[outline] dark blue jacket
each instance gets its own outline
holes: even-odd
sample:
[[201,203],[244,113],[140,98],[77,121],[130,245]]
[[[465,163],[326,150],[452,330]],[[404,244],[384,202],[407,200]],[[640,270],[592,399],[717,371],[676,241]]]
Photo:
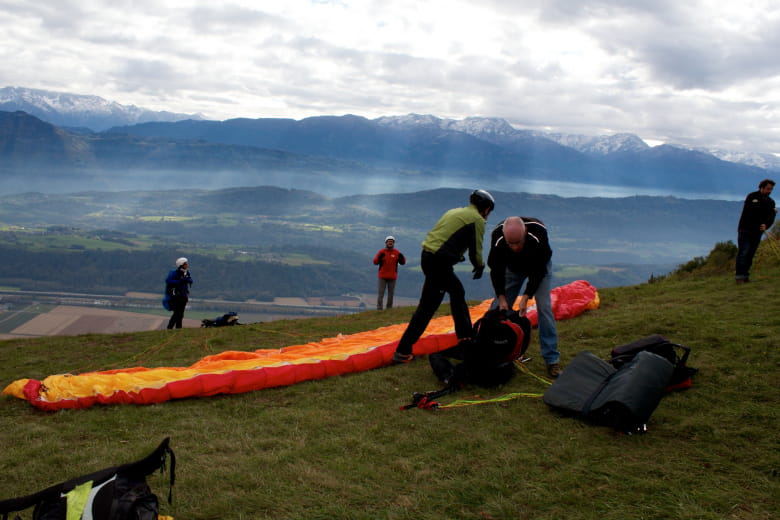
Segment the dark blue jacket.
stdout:
[[766,229],[770,229],[775,219],[775,202],[769,195],[763,195],[759,190],[748,194],[744,202],[743,209],[738,225],[738,231],[759,234],[761,233],[760,227],[762,224],[766,225]]
[[180,268],[171,269],[166,280],[166,294],[174,298],[187,300],[189,295],[189,289],[193,281],[188,270],[186,271]]

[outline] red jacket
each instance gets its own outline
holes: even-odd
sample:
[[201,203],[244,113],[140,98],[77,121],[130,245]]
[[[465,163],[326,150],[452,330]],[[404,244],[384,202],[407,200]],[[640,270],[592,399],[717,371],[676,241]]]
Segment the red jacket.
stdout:
[[406,261],[404,256],[401,252],[394,248],[393,249],[383,248],[377,252],[373,261],[374,265],[379,265],[378,276],[380,278],[388,280],[396,280],[398,275],[397,270],[398,264],[405,265]]

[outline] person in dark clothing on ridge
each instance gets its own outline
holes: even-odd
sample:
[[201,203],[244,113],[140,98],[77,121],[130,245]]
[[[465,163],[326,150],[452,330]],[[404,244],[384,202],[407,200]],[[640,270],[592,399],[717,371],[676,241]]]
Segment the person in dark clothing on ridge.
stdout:
[[443,300],[445,292],[449,294],[452,315],[457,338],[461,341],[471,339],[473,332],[469,311],[466,301],[464,288],[454,271],[454,265],[464,260],[464,253],[468,250],[474,279],[481,278],[484,268],[482,246],[487,216],[494,210],[495,202],[493,196],[485,190],[475,190],[470,195],[469,206],[448,210],[428,233],[422,244],[421,267],[425,277],[418,306],[400,340],[392,359],[394,363],[408,363],[414,359],[413,346],[424,332],[431,319]]
[[166,280],[166,294],[168,295],[170,308],[173,313],[167,325],[167,329],[182,328],[182,323],[185,309],[188,302],[189,290],[193,282],[188,269],[189,266],[187,258],[182,257],[176,260],[176,268],[170,270]]
[[736,270],[735,277],[738,284],[749,282],[749,274],[753,259],[761,241],[763,233],[771,227],[775,219],[777,211],[774,200],[769,196],[772,192],[775,184],[774,180],[764,179],[759,184],[759,190],[748,194],[744,202],[743,208],[738,225],[738,251],[736,261]]
[[[488,258],[491,280],[496,296],[490,308],[510,311],[519,295],[519,315],[525,316],[529,299],[534,297],[537,310],[540,350],[547,367],[548,376],[556,379],[560,372],[557,330],[551,303],[552,251],[550,246],[546,227],[540,220],[529,217],[512,216],[507,218],[492,230]],[[524,282],[525,290],[521,293]]]
[[393,307],[394,290],[398,274],[398,265],[405,265],[406,260],[403,254],[395,248],[395,240],[393,236],[388,236],[385,240],[385,248],[379,250],[373,260],[373,265],[379,265],[378,274],[378,283],[377,310],[382,310],[385,291],[387,292],[387,300],[385,308],[389,309]]

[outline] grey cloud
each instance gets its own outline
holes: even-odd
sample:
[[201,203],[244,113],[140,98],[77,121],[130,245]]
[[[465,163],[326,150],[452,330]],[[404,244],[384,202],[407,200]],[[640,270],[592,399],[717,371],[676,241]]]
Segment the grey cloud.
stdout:
[[214,7],[201,7],[190,9],[186,16],[189,24],[198,31],[216,34],[226,31],[233,31],[246,29],[255,30],[266,27],[272,27],[278,30],[291,28],[291,24],[286,20],[259,10],[235,6],[223,6],[218,8]]
[[31,17],[37,19],[41,26],[50,31],[57,32],[76,32],[77,28],[85,17],[85,13],[81,6],[81,2],[75,1],[64,0],[61,2],[50,3],[42,2],[35,2],[25,3],[23,7],[13,6],[13,3],[6,8],[13,13],[21,14],[25,17]]
[[454,87],[467,87],[478,93],[482,90],[493,91],[503,89],[509,87],[510,79],[502,65],[480,56],[467,56],[459,58],[454,67],[450,67],[447,73],[447,79],[452,81]]
[[616,9],[611,16],[593,17],[588,24],[578,26],[598,41],[603,49],[613,56],[627,61],[637,68],[646,68],[661,83],[680,89],[722,89],[746,79],[767,78],[777,74],[776,57],[780,42],[780,21],[759,20],[746,32],[730,32],[711,26],[706,13],[696,9],[695,5],[681,3],[676,7],[655,8],[630,10],[628,3]]
[[155,60],[127,59],[118,65],[115,71],[116,75],[116,80],[121,87],[133,91],[139,90],[146,91],[158,91],[163,90],[168,91],[181,80],[183,75],[175,70],[172,66],[163,61]]

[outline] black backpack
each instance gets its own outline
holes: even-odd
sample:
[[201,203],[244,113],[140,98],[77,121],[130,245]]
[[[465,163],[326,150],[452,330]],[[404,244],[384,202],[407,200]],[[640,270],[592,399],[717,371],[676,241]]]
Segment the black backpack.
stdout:
[[[527,349],[530,341],[531,331],[530,320],[514,311],[503,312],[496,309],[489,311],[474,324],[474,340],[430,356],[429,361],[437,377],[447,385],[459,387],[469,383],[484,387],[494,387],[506,383],[514,373],[514,361],[522,356]],[[446,357],[464,360],[462,364],[453,365]]]
[[0,514],[3,520],[8,520],[10,513],[17,512],[33,507],[32,520],[67,520],[69,506],[78,508],[75,517],[82,518],[83,513],[97,520],[157,520],[159,507],[158,498],[151,490],[146,482],[146,477],[158,469],[164,470],[166,459],[170,454],[170,487],[167,501],[172,502],[172,489],[175,479],[175,456],[169,445],[169,438],[166,438],[153,453],[139,461],[109,468],[63,482],[31,495],[0,501]]
[[207,328],[214,327],[231,326],[240,325],[237,314],[234,310],[223,315],[218,317],[213,320],[207,319],[203,319],[202,322],[201,327],[205,327]]

